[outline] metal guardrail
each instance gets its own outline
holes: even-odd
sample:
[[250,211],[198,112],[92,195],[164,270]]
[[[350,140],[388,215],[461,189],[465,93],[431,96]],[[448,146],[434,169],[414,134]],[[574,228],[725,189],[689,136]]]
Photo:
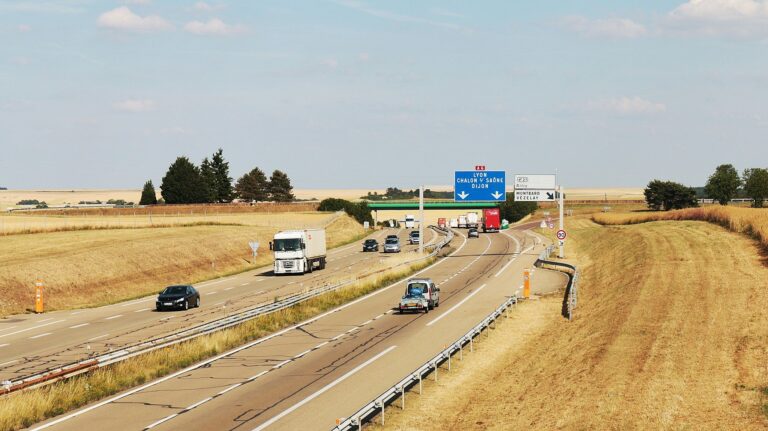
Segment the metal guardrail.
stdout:
[[231,327],[249,320],[293,306],[323,294],[337,289],[369,276],[405,265],[409,265],[433,257],[447,244],[453,239],[453,232],[432,227],[446,233],[444,240],[431,246],[433,250],[428,255],[399,264],[392,267],[363,274],[336,284],[322,287],[307,292],[294,294],[272,303],[260,305],[250,309],[218,319],[172,334],[124,347],[119,350],[61,366],[28,376],[2,382],[0,389],[0,395],[4,395],[12,392],[61,380],[137,356],[158,349],[176,344]]
[[563,301],[562,313],[563,317],[566,317],[569,321],[573,319],[574,311],[577,304],[578,294],[578,283],[580,274],[577,267],[567,263],[548,260],[551,255],[554,251],[554,245],[550,245],[541,253],[535,264],[538,267],[552,266],[558,268],[566,268],[566,271],[561,271],[568,274],[569,279]]
[[457,353],[463,360],[463,351],[468,345],[471,353],[474,349],[474,339],[478,336],[502,315],[506,315],[507,310],[517,303],[517,297],[513,295],[466,333],[460,337],[445,349],[408,374],[397,383],[376,397],[354,413],[348,418],[342,418],[332,430],[336,431],[361,430],[364,423],[381,412],[382,425],[384,421],[384,409],[400,396],[402,409],[405,409],[405,393],[410,389],[418,385],[420,395],[423,389],[422,382],[426,376],[433,372],[435,381],[438,379],[438,370],[441,365],[447,362],[449,372],[451,367],[451,357]]

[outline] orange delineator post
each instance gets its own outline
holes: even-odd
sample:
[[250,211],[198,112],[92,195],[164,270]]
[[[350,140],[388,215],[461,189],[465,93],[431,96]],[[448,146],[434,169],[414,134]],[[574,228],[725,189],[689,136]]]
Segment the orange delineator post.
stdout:
[[524,272],[524,277],[523,296],[525,299],[530,298],[530,269],[525,269]]
[[37,280],[35,284],[36,288],[35,299],[35,313],[44,313],[43,290],[43,283],[41,280]]

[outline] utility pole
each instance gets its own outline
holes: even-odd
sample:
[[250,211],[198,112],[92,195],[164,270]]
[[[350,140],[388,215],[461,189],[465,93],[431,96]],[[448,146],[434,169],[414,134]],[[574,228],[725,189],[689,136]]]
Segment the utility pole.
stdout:
[[423,196],[424,192],[424,187],[422,184],[419,189],[419,245],[418,250],[420,254],[423,253],[424,247],[424,236],[423,232],[424,214],[424,200]]
[[[564,191],[562,185],[558,186],[559,198],[559,229],[564,232],[564,197],[563,199]],[[559,253],[558,257],[562,259],[565,257],[565,239],[559,241]]]

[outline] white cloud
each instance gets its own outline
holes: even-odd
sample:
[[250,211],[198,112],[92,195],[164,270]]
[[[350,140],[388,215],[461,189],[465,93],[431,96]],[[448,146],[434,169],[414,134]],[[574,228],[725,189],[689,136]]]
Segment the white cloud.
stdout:
[[321,64],[331,69],[336,69],[338,66],[338,60],[334,58],[328,58],[330,59],[326,59],[322,60]]
[[214,5],[207,3],[203,1],[198,1],[192,8],[193,10],[203,12],[212,12],[221,9],[225,8],[224,7],[223,5]]
[[142,5],[146,5],[151,4],[151,0],[123,0],[123,3],[127,4]]
[[31,31],[31,26],[30,26],[26,24],[21,24],[17,26],[17,30],[20,32],[27,32]]
[[652,114],[661,113],[666,111],[666,104],[655,102],[636,96],[634,97],[623,97],[611,99],[605,99],[589,102],[586,107],[590,110],[610,112],[624,115],[641,114]]
[[151,111],[155,109],[155,104],[153,100],[149,99],[128,99],[126,100],[120,101],[113,104],[114,109],[121,111],[138,113],[139,112],[146,112]]
[[690,0],[670,12],[665,23],[667,29],[680,32],[709,35],[729,35],[747,37],[757,35],[768,35],[768,0]]
[[206,22],[194,21],[187,23],[184,27],[185,30],[191,33],[199,35],[229,35],[240,34],[246,32],[247,28],[241,25],[229,25],[217,18],[213,18]]
[[98,26],[108,28],[128,31],[145,32],[168,30],[174,27],[171,24],[159,16],[153,15],[142,17],[134,13],[127,6],[123,6],[101,14],[97,20]]
[[591,19],[581,16],[572,16],[564,18],[564,26],[570,30],[590,37],[629,38],[635,38],[643,36],[647,34],[647,30],[644,26],[629,19],[623,18]]

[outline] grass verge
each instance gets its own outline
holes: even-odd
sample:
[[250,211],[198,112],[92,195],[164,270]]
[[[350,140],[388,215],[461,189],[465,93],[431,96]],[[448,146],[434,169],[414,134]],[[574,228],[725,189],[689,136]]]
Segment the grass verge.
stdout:
[[149,353],[73,378],[46,386],[8,395],[0,403],[0,430],[16,430],[64,413],[127,389],[140,385],[274,332],[303,321],[374,291],[389,284],[402,279],[434,262],[435,258],[430,258],[412,264],[367,277],[339,290],[327,293],[283,310],[259,317],[234,327]]

